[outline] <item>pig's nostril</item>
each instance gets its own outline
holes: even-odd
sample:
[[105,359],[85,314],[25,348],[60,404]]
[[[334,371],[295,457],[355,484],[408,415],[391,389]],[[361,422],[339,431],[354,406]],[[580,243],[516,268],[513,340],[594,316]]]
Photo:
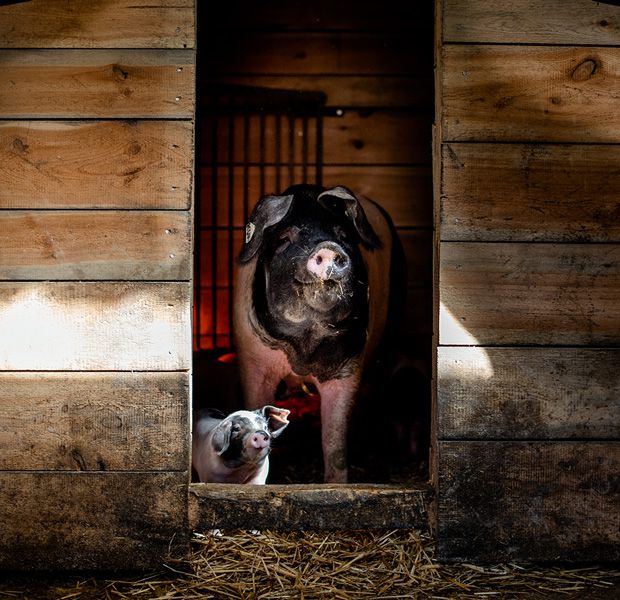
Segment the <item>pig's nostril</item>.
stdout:
[[322,263],[322,256],[318,255],[317,254],[315,261],[317,265]]

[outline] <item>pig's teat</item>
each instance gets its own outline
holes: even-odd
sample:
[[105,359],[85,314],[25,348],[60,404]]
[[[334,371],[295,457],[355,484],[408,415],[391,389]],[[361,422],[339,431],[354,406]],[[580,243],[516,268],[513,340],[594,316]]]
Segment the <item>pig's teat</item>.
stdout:
[[351,267],[350,259],[340,246],[332,242],[325,242],[316,247],[308,259],[306,265],[307,270],[313,275],[321,280],[330,280],[337,281],[343,279],[347,274]]

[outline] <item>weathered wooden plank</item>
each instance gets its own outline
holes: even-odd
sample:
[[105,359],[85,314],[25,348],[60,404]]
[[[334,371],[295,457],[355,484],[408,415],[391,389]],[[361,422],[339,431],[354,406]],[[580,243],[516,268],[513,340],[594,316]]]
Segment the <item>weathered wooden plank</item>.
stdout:
[[620,304],[617,299],[620,286],[620,245],[497,243],[442,242],[440,252],[440,344],[447,345],[590,345],[613,346],[620,344]]
[[54,0],[40,0],[35,3],[27,2],[0,7],[0,47],[13,48],[183,48],[194,46],[194,5],[186,0],[162,0],[155,5],[149,0],[102,0],[95,2],[88,0],[71,0],[60,3]]
[[[327,105],[334,108],[351,107],[402,108],[424,110],[431,110],[433,105],[433,82],[432,63],[429,56],[428,64],[425,69],[421,64],[420,70],[409,76],[349,75],[252,75],[218,76],[217,83],[254,86],[263,88],[323,92],[327,98]],[[201,85],[208,86],[210,82],[206,82]]]
[[143,208],[185,209],[190,207],[193,138],[192,123],[179,121],[114,121],[94,122],[72,121],[0,121],[0,208]]
[[125,118],[192,118],[194,107],[194,67],[195,59],[193,50],[48,50],[0,50],[0,118],[97,118],[102,117]]
[[429,27],[433,17],[433,5],[429,2],[418,2],[404,3],[400,0],[390,0],[381,4],[380,9],[375,0],[343,0],[337,3],[330,0],[319,0],[309,3],[305,0],[290,0],[284,4],[281,0],[265,0],[258,4],[248,3],[244,0],[233,0],[225,3],[210,2],[205,5],[199,13],[204,19],[205,27],[224,28],[233,26],[243,30],[267,30],[276,31],[299,30],[333,30],[342,31],[377,30],[381,31],[406,30],[408,34],[419,39],[421,33],[430,34]]
[[495,562],[510,560],[533,560],[581,562],[613,561],[620,559],[620,489],[617,475],[620,469],[620,442],[472,442],[444,441],[439,443],[438,536],[438,560],[474,560]]
[[443,49],[442,92],[442,124],[444,141],[512,141],[595,142],[620,143],[620,114],[617,110],[617,91],[620,85],[620,47],[551,47],[460,45],[445,45]]
[[278,485],[256,486],[221,484],[191,484],[189,490],[189,517],[190,527],[195,530],[206,530],[215,528],[288,530],[313,529],[356,529],[362,525],[366,528],[412,528],[427,530],[429,525],[427,511],[433,496],[429,486],[421,486],[413,488],[363,484],[340,486],[316,485]]
[[620,45],[620,13],[616,7],[604,2],[567,2],[563,0],[502,0],[491,3],[480,0],[443,0],[443,42],[512,43],[532,43],[594,45]]
[[190,311],[191,288],[188,283],[157,283],[39,282],[0,282],[0,366],[0,370],[174,370],[189,369],[191,364]]
[[620,146],[604,145],[484,144],[450,143],[442,147],[441,239],[446,240],[501,241],[573,241],[620,242]]
[[[432,223],[432,183],[430,167],[422,166],[362,166],[350,165],[336,166],[328,165],[323,168],[323,184],[327,187],[343,185],[356,192],[376,200],[390,215],[397,227],[430,227]],[[261,194],[260,166],[247,167],[247,183],[244,179],[244,166],[233,167],[233,206],[232,225],[239,227],[244,227],[243,203],[246,190],[250,211]],[[200,217],[202,226],[210,226],[213,221],[212,189],[210,183],[213,171],[211,167],[202,167],[200,171],[201,187],[201,206]],[[217,221],[228,224],[229,168],[219,168],[217,172]],[[291,182],[287,165],[281,165],[279,183],[275,166],[264,167],[264,188],[266,193],[282,192]],[[304,179],[301,166],[294,166],[292,183],[314,180],[314,167],[310,166]]]
[[620,350],[613,349],[438,347],[438,434],[441,439],[620,439]]
[[160,471],[187,470],[189,463],[189,375],[185,373],[121,372],[79,373],[0,372],[0,470],[37,470],[112,471],[143,470]]
[[343,117],[330,118],[324,119],[324,138],[329,141],[324,148],[324,163],[333,165],[351,163],[358,165],[368,164],[411,165],[431,165],[431,152],[430,147],[432,114],[412,114],[405,112],[378,112],[346,111]]
[[293,73],[300,75],[333,75],[337,74],[364,75],[410,75],[427,70],[432,63],[432,43],[422,44],[408,32],[401,35],[377,33],[320,33],[308,32],[303,35],[290,32],[247,32],[242,35],[231,35],[230,31],[219,30],[205,40],[205,71],[211,78],[222,75],[253,74],[286,75]]
[[191,249],[192,227],[190,213],[185,211],[22,211],[0,211],[0,280],[72,280],[76,279],[99,280],[189,280],[191,273]]
[[0,472],[0,517],[3,533],[0,537],[0,568],[19,571],[121,571],[156,568],[171,557],[179,557],[188,553],[187,501],[187,472],[152,473],[57,473]]

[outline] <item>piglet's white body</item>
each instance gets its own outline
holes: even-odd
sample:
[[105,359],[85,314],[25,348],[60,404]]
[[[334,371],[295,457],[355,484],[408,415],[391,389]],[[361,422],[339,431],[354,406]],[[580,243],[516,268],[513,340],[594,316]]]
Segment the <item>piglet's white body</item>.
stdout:
[[196,415],[193,432],[192,451],[192,462],[201,482],[233,483],[244,484],[265,484],[269,470],[269,456],[272,438],[277,437],[288,424],[287,417],[290,411],[271,406],[266,406],[261,409],[253,411],[242,410],[232,413],[225,418],[217,417],[207,411]]

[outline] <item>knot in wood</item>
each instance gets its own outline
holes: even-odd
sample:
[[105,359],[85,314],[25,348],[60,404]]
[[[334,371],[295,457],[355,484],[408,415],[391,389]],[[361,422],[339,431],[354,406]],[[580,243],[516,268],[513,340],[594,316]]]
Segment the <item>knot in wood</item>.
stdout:
[[112,70],[114,74],[118,79],[125,80],[127,79],[129,74],[127,70],[126,72],[121,66],[114,64],[116,65],[112,65]]
[[590,58],[581,62],[572,72],[571,78],[575,81],[585,81],[591,78],[595,74],[597,70],[599,65],[595,59]]

